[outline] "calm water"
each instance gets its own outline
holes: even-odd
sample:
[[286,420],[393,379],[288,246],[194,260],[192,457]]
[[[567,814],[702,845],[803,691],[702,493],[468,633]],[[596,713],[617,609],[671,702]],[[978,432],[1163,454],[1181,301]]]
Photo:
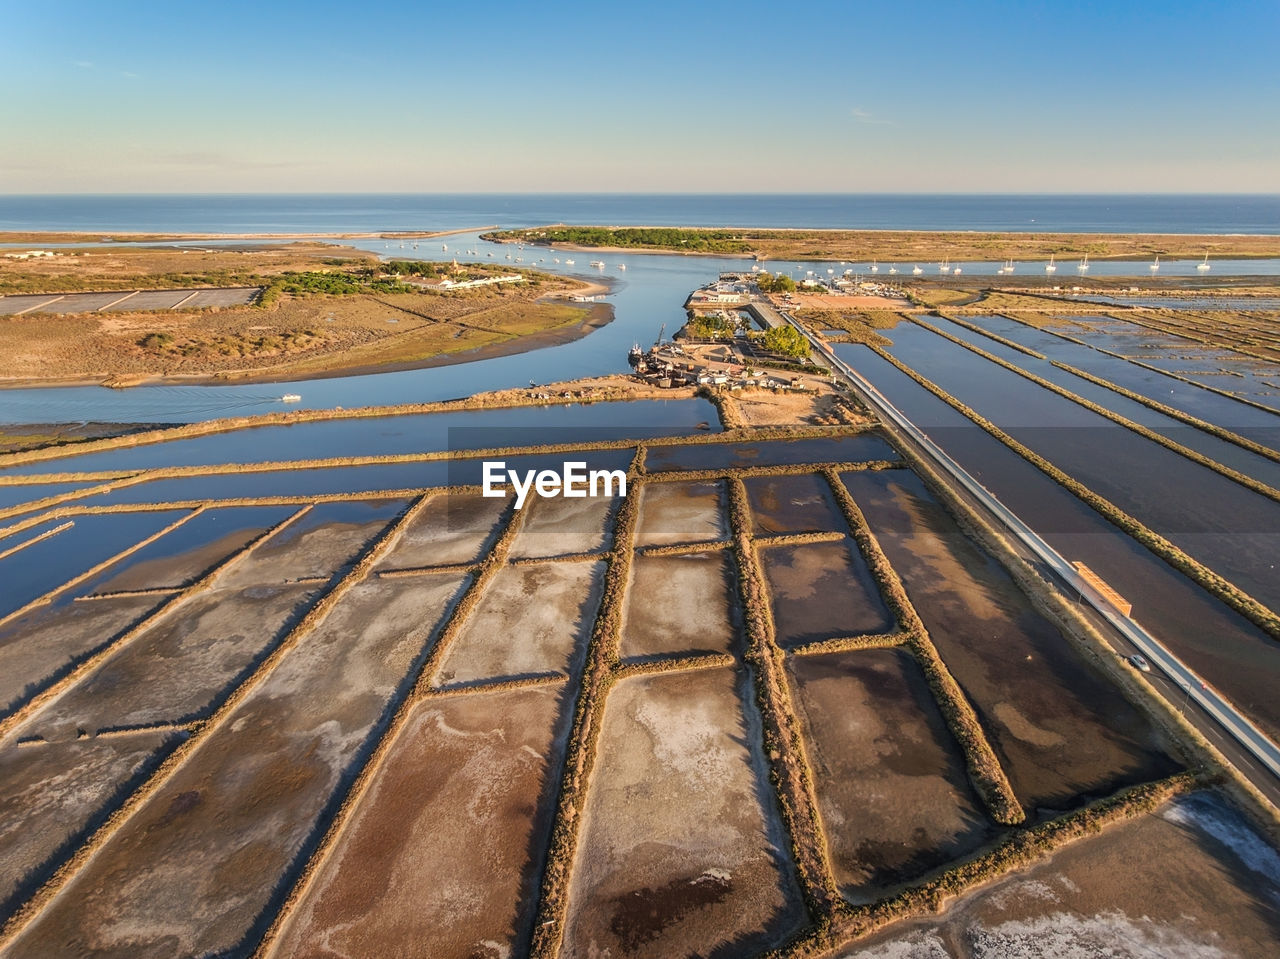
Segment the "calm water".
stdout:
[[517,227],[559,222],[644,225],[1100,232],[1239,233],[1280,233],[1280,195],[1131,195],[675,194],[255,194],[251,195],[49,196],[0,196],[0,229],[207,232],[346,232],[467,229],[490,225]]
[[[278,462],[333,456],[375,456],[633,439],[721,430],[717,413],[710,401],[696,398],[665,401],[660,400],[461,411],[264,426],[77,455],[72,447],[66,458],[38,461],[8,468],[7,475],[128,470],[162,466]],[[34,487],[0,487],[0,506],[9,491],[18,496]]]

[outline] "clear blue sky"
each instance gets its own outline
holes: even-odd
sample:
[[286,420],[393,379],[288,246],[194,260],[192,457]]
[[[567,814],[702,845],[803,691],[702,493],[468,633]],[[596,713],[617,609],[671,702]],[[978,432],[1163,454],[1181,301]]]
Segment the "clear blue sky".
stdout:
[[1257,2],[878,3],[611,2],[238,2],[4,0],[0,7],[0,192],[477,191],[941,192],[1280,192],[1280,1]]

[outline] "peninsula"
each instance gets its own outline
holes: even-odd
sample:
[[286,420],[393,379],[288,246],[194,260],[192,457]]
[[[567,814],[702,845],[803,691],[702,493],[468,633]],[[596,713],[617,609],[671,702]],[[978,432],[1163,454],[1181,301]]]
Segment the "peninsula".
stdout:
[[576,226],[560,224],[542,227],[484,233],[487,240],[563,248],[644,252],[668,252],[753,257],[759,260],[873,260],[907,262],[926,262],[947,257],[953,260],[1048,260],[1050,256],[1102,259],[1146,259],[1158,255],[1167,259],[1210,258],[1259,258],[1280,256],[1280,235],[1236,235],[1044,233],[957,231],[769,229]]
[[508,265],[380,259],[358,249],[312,241],[211,248],[97,246],[0,257],[0,354],[6,357],[0,384],[13,386],[52,382],[100,382],[118,387],[156,381],[287,380],[415,368],[523,351],[580,337],[613,318],[608,304],[569,302],[604,290],[603,286]]

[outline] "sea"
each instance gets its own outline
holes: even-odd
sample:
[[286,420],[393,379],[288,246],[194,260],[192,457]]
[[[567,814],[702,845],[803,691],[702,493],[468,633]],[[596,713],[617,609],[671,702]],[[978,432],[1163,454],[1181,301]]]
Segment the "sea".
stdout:
[[842,229],[1180,233],[1199,234],[1280,234],[1280,195],[1146,195],[756,194],[421,194],[0,195],[0,230],[209,233],[329,233],[471,229],[487,226],[520,227],[563,222],[573,224]]

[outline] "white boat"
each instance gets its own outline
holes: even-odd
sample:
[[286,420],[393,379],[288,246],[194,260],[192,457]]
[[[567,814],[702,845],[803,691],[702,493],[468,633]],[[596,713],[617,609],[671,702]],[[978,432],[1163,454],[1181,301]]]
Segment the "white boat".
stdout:
[[617,265],[617,269],[621,271],[625,271],[627,268],[625,264],[620,263]]
[[888,272],[892,275],[895,275],[899,272],[897,266],[891,266]]
[[597,260],[593,260],[588,264],[592,267],[602,269],[605,267],[604,261]]
[[297,403],[301,401],[301,395],[294,393],[286,393],[280,397],[280,402],[285,403]]
[[1206,252],[1205,257],[1201,264],[1197,265],[1196,270],[1202,272],[1209,271],[1211,268],[1208,262],[1208,252]]
[[564,261],[565,265],[571,265],[569,266],[575,265],[575,261],[572,259],[567,259]]
[[1053,254],[1051,254],[1051,258],[1049,262],[1045,267],[1045,272],[1049,274],[1056,273],[1057,267],[1055,263]]
[[957,275],[961,274],[962,270],[960,266],[957,266],[952,269],[952,275]]
[[1011,258],[1005,263],[1004,272],[1008,274],[1013,274],[1015,271],[1014,264]]
[[876,260],[873,259],[873,262],[870,268],[870,272],[874,273],[878,273],[879,269]]
[[949,258],[943,260],[943,262],[939,264],[939,273],[944,273],[942,274],[950,273],[950,269]]
[[1088,254],[1086,253],[1083,260],[1077,265],[1077,270],[1082,273],[1088,272],[1089,268],[1088,258]]
[[923,273],[922,268],[917,265],[912,270],[913,275],[919,275]]
[[441,248],[442,252],[447,252],[448,248],[446,244],[442,244]]
[[1154,261],[1150,264],[1148,268],[1151,273],[1155,273],[1159,271],[1159,258],[1157,254]]

